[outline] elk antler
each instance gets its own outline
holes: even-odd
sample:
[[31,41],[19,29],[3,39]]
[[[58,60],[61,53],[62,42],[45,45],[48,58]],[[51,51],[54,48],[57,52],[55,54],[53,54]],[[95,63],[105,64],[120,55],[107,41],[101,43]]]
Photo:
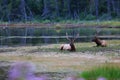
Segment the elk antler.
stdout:
[[72,40],[68,37],[68,33],[66,31],[66,36],[67,40],[71,41]]
[[78,34],[74,37],[73,41],[74,41],[79,37],[79,33],[76,33]]

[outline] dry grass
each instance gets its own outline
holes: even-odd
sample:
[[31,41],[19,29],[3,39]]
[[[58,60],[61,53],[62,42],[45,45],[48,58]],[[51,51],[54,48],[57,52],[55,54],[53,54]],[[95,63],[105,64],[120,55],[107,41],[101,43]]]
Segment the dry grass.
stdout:
[[[38,68],[38,70],[43,71],[79,71],[77,70],[81,71],[86,69],[92,66],[99,64],[106,63],[104,62],[108,59],[106,57],[100,56],[83,55],[79,54],[54,54],[54,53],[50,55],[49,54],[48,52],[47,54],[43,55],[33,54],[35,55],[30,54],[32,55],[19,55],[21,54],[16,55],[4,54],[0,54],[0,60],[3,61],[8,61],[12,62],[21,61],[28,61],[32,62],[36,64]],[[94,63],[91,62],[95,61],[94,62]]]

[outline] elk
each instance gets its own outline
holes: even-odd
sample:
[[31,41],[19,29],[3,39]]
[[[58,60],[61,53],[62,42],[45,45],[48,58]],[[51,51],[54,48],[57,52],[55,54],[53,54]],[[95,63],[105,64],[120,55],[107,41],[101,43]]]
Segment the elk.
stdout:
[[92,41],[95,42],[97,47],[101,46],[102,47],[106,47],[107,46],[107,42],[104,40],[99,39],[96,35]]
[[107,46],[107,42],[105,40],[101,40],[98,36],[98,35],[101,30],[98,28],[97,27],[96,32],[94,38],[93,37],[92,41],[95,42],[97,47],[101,46],[102,47],[106,47]]
[[60,46],[60,50],[65,50],[72,51],[76,51],[75,44],[74,46],[74,41],[78,38],[79,34],[78,34],[72,39],[68,38],[68,34],[66,32],[66,36],[67,40],[71,43],[67,44],[63,44]]

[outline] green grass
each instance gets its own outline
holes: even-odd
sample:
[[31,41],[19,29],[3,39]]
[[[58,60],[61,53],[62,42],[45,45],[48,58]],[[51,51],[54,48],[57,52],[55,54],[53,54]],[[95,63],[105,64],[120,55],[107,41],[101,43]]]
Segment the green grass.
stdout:
[[120,25],[120,21],[119,20],[115,21],[117,20],[104,21],[86,21],[74,20],[70,20],[64,21],[64,20],[59,23],[62,23],[64,24],[65,23],[78,24],[83,24],[85,26],[100,26],[113,27],[119,27]]
[[106,26],[111,27],[115,27],[120,26],[120,21],[101,21],[99,22],[89,22],[85,24],[87,25],[91,25],[91,26],[93,25],[96,26],[94,25],[99,26],[104,26],[108,27]]
[[[95,51],[95,53],[98,52],[110,51],[114,52],[119,50],[120,48],[120,40],[107,40],[108,44],[108,46],[106,47],[96,47],[96,44],[93,42],[81,42],[75,43],[76,51],[77,52],[84,52],[82,53],[87,52],[93,52],[93,55]],[[40,52],[52,52],[65,53],[69,53],[69,51],[60,51],[60,45],[65,43],[60,43],[62,44],[47,44],[49,45],[40,44],[36,49],[32,49],[28,51],[29,53]],[[9,48],[5,49],[1,48],[0,51],[1,52],[3,52],[16,51],[15,47],[14,49],[12,48],[13,49]]]
[[[91,52],[99,52],[108,51],[112,51],[119,50],[120,48],[119,44],[118,46],[114,46],[102,47],[91,47],[93,46],[89,47],[78,47],[76,48],[76,52],[87,52],[85,51]],[[61,51],[57,48],[49,48],[45,49],[47,48],[41,48],[43,49],[39,49],[39,51],[41,51],[45,52],[43,51],[47,52],[51,51],[54,52],[58,52],[69,53],[69,51]],[[93,54],[94,54],[95,53],[93,53]]]
[[120,47],[118,46],[114,46],[110,47],[90,47],[78,48],[77,49],[78,52],[82,52],[89,51],[94,52],[105,51],[109,51],[116,50],[120,49]]
[[95,52],[102,51],[106,51],[119,50],[120,48],[120,40],[106,40],[108,44],[108,46],[106,47],[96,47],[96,44],[93,42],[83,42],[77,43],[75,44],[78,52],[90,51]]
[[[92,42],[83,42],[75,43],[76,48],[76,52],[84,52],[88,51],[93,52],[106,51],[112,51],[119,50],[120,48],[120,40],[107,40],[108,44],[108,46],[106,47],[96,47],[96,44]],[[55,52],[61,52],[60,50],[60,44],[56,44],[52,45],[52,47],[45,47],[47,48],[40,47],[34,51],[39,51],[37,52],[41,51],[45,52],[43,51],[48,52],[50,51]],[[61,51],[65,53],[66,53],[70,52],[68,51]]]
[[[104,27],[120,27],[120,21],[119,20],[107,20],[106,22],[104,19],[103,21],[97,21],[97,20],[82,20],[82,21],[81,20],[61,20],[57,22],[56,21],[50,21],[50,20],[35,20],[30,22],[28,21],[28,22],[26,22],[27,24],[46,24],[46,23],[50,24],[50,23],[53,23],[54,22],[56,24],[53,27],[58,27],[59,26],[59,27],[64,27],[63,24],[72,24],[72,25],[76,25],[77,24],[77,25],[80,24],[79,26],[104,26]],[[0,24],[10,24],[8,22],[0,22]],[[26,24],[22,22],[19,22],[17,24]],[[14,24],[13,22],[12,24]],[[15,24],[16,24],[16,23]]]
[[[106,47],[96,47],[96,44],[92,42],[81,42],[75,43],[76,51],[77,52],[84,52],[82,53],[86,52],[89,52],[93,54],[97,52],[111,51],[114,52],[119,50],[120,48],[120,40],[107,40],[108,44],[108,46]],[[63,51],[65,50],[61,51],[60,50],[60,45],[63,43],[59,44],[52,44],[46,45],[42,44],[35,49],[32,49],[28,51],[29,53],[40,52],[52,52],[65,53],[65,54],[70,52],[68,51]],[[5,52],[9,51],[9,49],[5,49]],[[4,52],[2,51],[4,50],[0,49],[1,52]],[[103,55],[107,55],[109,54],[105,54]]]
[[108,80],[120,80],[120,66],[116,66],[111,64],[105,64],[107,65],[103,65],[98,67],[94,67],[90,70],[86,71],[83,71],[80,75],[80,77],[82,77],[86,79],[87,80],[95,80],[99,77],[103,77],[107,79]]

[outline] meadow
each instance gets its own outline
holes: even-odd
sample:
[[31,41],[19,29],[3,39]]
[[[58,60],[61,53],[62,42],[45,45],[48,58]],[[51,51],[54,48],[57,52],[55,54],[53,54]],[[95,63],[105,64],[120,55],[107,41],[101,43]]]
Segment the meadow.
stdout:
[[76,73],[80,73],[84,71],[92,69],[94,67],[98,66],[98,67],[105,64],[113,64],[117,66],[120,66],[119,64],[120,62],[120,40],[107,40],[107,41],[109,45],[106,47],[95,47],[96,44],[92,42],[81,42],[75,43],[76,48],[76,52],[62,51],[61,52],[59,48],[62,43],[60,44],[46,44],[34,46],[15,46],[9,47],[5,46],[1,48],[0,49],[0,62],[5,63],[1,65],[7,65],[5,66],[12,64],[10,63],[17,62],[26,61],[31,62],[35,64],[37,68],[36,70],[36,74],[38,72],[58,72],[65,73],[63,72]]

